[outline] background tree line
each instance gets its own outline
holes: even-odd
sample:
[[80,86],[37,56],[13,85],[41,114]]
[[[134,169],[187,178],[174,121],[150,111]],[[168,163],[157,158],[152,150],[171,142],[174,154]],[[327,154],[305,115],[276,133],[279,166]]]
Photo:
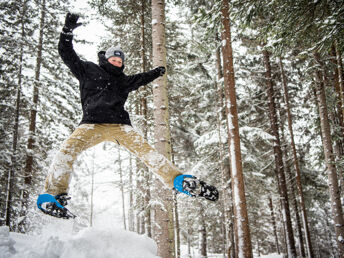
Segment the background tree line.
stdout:
[[[166,17],[164,21],[167,68],[168,119],[170,134],[170,159],[183,171],[187,171],[221,188],[221,200],[215,204],[165,192],[162,199],[156,195],[158,186],[154,178],[140,162],[111,145],[105,144],[103,149],[121,153],[113,163],[84,167],[83,163],[93,159],[88,154],[82,156],[76,167],[88,175],[103,169],[112,169],[119,172],[118,186],[122,190],[124,223],[130,230],[156,238],[160,236],[159,249],[161,257],[179,257],[181,244],[187,245],[191,257],[193,247],[205,258],[210,252],[235,257],[244,252],[247,257],[253,254],[286,253],[291,257],[340,257],[344,255],[342,201],[344,154],[344,106],[343,65],[344,3],[340,1],[199,1],[166,1]],[[18,232],[31,232],[42,219],[33,208],[36,196],[41,190],[51,155],[50,151],[57,148],[77,124],[80,117],[77,83],[58,57],[56,46],[64,17],[70,6],[69,1],[33,0],[1,2],[0,30],[1,40],[1,128],[1,174],[1,223]],[[126,57],[126,73],[131,74],[148,70],[154,67],[154,20],[152,12],[158,3],[149,1],[114,0],[102,1],[92,0],[89,4],[96,9],[109,34],[109,38],[103,38],[97,48],[104,49],[111,45],[121,45]],[[152,144],[156,144],[154,116],[155,104],[154,85],[149,85],[131,95],[128,106],[135,125]],[[234,160],[239,155],[230,146],[239,141],[243,179],[235,186],[237,170],[233,170]],[[80,200],[80,210],[88,209],[92,193],[80,187],[73,200]],[[233,129],[233,88],[235,92],[238,123],[236,135]],[[245,235],[241,236],[238,221],[244,218],[237,212],[247,210]],[[159,234],[155,225],[165,217],[171,224],[163,226],[166,234]],[[239,204],[235,202],[235,191],[241,191],[245,200]],[[239,238],[244,236],[246,244],[241,247]],[[172,15],[176,7],[179,11],[177,17]],[[83,182],[84,178],[77,176],[76,181]],[[93,216],[85,216],[85,220],[91,221]],[[159,217],[161,209],[168,212]],[[81,19],[88,19],[84,13]]]

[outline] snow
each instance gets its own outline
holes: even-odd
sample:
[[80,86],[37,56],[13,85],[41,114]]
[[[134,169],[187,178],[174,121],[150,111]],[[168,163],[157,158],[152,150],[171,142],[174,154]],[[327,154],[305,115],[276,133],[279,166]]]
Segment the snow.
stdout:
[[154,25],[158,24],[158,23],[157,19],[152,19],[152,25]]
[[64,258],[70,257],[77,258],[89,257],[96,258],[116,257],[120,258],[124,257],[141,258],[156,258],[157,248],[153,240],[144,235],[141,235],[108,225],[103,227],[91,228],[85,228],[76,233],[72,231],[73,226],[71,221],[60,220],[59,220],[49,226],[39,235],[27,235],[16,233],[8,233],[8,227],[0,227],[0,257],[19,258],[33,257],[38,258],[51,258],[55,257]]
[[259,257],[264,258],[280,258],[285,257],[281,254],[273,253],[272,254],[264,255],[259,256]]

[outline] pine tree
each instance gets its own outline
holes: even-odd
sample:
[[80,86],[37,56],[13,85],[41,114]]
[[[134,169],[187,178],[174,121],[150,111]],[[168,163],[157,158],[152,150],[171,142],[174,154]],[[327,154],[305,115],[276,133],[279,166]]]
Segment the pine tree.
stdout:
[[[161,201],[162,207],[156,207],[155,212],[155,221],[159,226],[155,231],[155,237],[158,244],[158,255],[165,257],[175,257],[174,232],[172,206],[172,192],[161,185],[162,183],[156,180],[157,187],[156,194],[160,197]],[[169,116],[167,88],[167,80],[166,75],[155,80],[153,87],[154,105],[154,119],[155,127],[154,125],[155,148],[166,157],[170,159],[171,157],[171,145],[169,123]],[[166,67],[165,25],[165,5],[164,0],[152,0],[152,31],[153,53],[153,66],[162,66]]]
[[224,0],[222,6],[222,14],[223,28],[222,40],[226,43],[223,43],[223,61],[224,65],[223,69],[226,101],[226,114],[228,118],[228,141],[230,158],[232,185],[232,191],[234,211],[234,222],[235,234],[236,252],[238,256],[252,257],[252,252],[250,232],[247,211],[245,192],[242,163],[240,144],[238,114],[236,101],[235,80],[232,49],[231,31],[229,13],[229,5],[227,0]]

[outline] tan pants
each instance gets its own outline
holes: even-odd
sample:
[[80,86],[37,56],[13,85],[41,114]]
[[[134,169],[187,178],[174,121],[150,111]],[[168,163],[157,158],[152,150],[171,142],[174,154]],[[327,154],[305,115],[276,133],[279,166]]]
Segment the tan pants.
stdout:
[[169,160],[159,153],[151,146],[147,142],[143,137],[139,134],[129,125],[110,124],[81,124],[63,144],[60,150],[55,157],[50,169],[49,174],[45,183],[45,192],[54,195],[68,192],[69,185],[73,169],[73,164],[79,154],[83,151],[104,141],[113,141],[125,147],[142,161],[156,174],[157,174],[168,187],[172,188],[174,178],[181,173]]

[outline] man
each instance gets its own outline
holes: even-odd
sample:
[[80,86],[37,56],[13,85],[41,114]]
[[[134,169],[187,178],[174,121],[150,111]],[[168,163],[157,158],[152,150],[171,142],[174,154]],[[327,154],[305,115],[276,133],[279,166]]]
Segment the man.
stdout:
[[169,187],[192,196],[201,196],[211,200],[217,200],[218,194],[216,188],[207,185],[193,176],[183,174],[167,159],[146,142],[144,138],[132,128],[128,112],[123,109],[129,93],[165,74],[165,67],[159,67],[147,72],[129,76],[123,73],[124,68],[125,56],[121,49],[117,47],[110,47],[106,52],[102,51],[98,53],[99,65],[90,62],[82,61],[74,51],[72,42],[73,36],[72,31],[82,24],[77,22],[80,16],[68,13],[60,37],[58,48],[60,56],[64,62],[79,81],[80,94],[83,113],[82,121],[72,134],[63,144],[60,150],[56,155],[51,166],[45,185],[45,194],[40,195],[37,201],[38,208],[50,215],[66,218],[74,216],[64,207],[69,199],[67,194],[74,161],[81,152],[103,141],[112,141],[126,148],[141,160]]

